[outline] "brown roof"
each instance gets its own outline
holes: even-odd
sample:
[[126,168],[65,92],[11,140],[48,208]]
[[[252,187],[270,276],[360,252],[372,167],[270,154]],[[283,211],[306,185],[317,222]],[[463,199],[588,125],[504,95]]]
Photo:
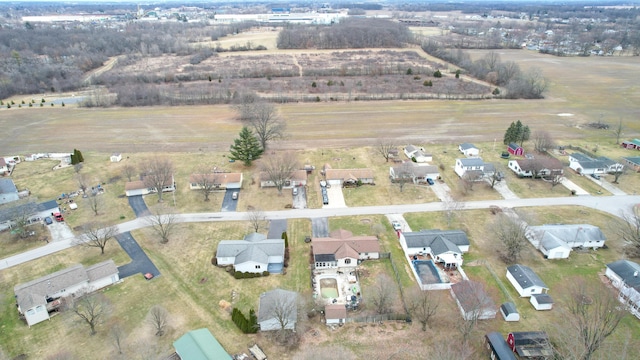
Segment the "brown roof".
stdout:
[[521,159],[515,160],[523,171],[529,171],[545,169],[552,170],[559,170],[563,169],[562,163],[558,160],[554,158],[550,157],[536,157],[532,159]]
[[[302,169],[300,170],[295,170],[292,174],[288,179],[290,180],[303,181],[307,180],[307,174],[306,170]],[[270,181],[269,176],[267,172],[260,172],[259,176],[261,181]]]
[[325,176],[327,180],[340,180],[351,179],[355,180],[362,179],[369,179],[374,177],[374,171],[370,169],[366,168],[360,169],[325,169]]
[[7,165],[5,159],[0,157],[0,167],[5,167]]
[[331,304],[325,306],[325,319],[343,319],[347,318],[347,313],[346,306],[343,304]]
[[109,258],[109,260],[102,262],[86,268],[87,275],[90,282],[91,282],[119,273],[119,272],[113,260]]
[[125,185],[125,191],[134,190],[144,189],[147,188],[143,180],[138,180],[136,181],[127,182]]
[[31,308],[37,305],[42,305],[46,304],[46,297],[54,294],[57,292],[80,283],[88,281],[87,273],[85,269],[81,264],[78,264],[23,284],[15,285],[14,290],[17,301],[22,311],[26,311]]
[[327,254],[334,254],[338,258],[350,257],[357,258],[359,253],[374,253],[380,251],[380,246],[378,240],[375,236],[354,236],[348,231],[342,229],[332,232],[328,238],[313,238],[312,241],[314,255]]
[[242,181],[242,173],[211,173],[207,174],[191,174],[189,179],[190,183],[199,183],[202,176],[206,176],[208,180],[212,182],[214,181],[220,184],[236,183]]

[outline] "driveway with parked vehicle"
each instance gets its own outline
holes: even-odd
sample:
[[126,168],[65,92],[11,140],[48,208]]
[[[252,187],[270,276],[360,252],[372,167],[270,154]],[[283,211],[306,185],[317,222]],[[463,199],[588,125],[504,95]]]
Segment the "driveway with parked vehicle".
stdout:
[[296,187],[292,189],[293,204],[293,208],[298,209],[303,209],[307,208],[306,188],[302,187]]
[[240,190],[238,189],[227,189],[226,191],[223,199],[221,211],[224,212],[232,212],[236,211],[237,207]]
[[160,272],[137,242],[132,236],[130,232],[125,232],[115,237],[119,244],[132,260],[131,262],[125,265],[118,267],[119,275],[120,278],[124,278],[138,274],[144,275],[149,274],[153,275],[147,279],[159,276]]

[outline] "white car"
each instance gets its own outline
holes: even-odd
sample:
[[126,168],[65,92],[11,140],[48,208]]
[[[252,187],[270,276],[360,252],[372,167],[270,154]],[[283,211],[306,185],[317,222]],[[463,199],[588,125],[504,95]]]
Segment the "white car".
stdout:
[[398,221],[392,221],[392,223],[391,223],[394,230],[401,230],[402,228],[402,224]]

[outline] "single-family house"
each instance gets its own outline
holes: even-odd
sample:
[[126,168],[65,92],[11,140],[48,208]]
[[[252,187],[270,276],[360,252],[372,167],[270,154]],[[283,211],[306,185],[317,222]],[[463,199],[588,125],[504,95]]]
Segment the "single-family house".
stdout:
[[207,328],[200,328],[202,329],[193,330],[186,333],[173,343],[176,353],[181,360],[231,360],[232,358],[224,349],[218,341]]
[[433,261],[441,263],[446,267],[458,267],[462,265],[463,261],[462,254],[469,251],[470,242],[466,234],[461,230],[441,230],[436,229],[432,230],[422,230],[418,232],[400,232],[400,243],[407,256],[422,255],[429,255]]
[[5,160],[5,159],[0,157],[0,175],[1,175],[5,174],[9,172],[8,166]]
[[514,303],[510,302],[505,302],[507,303],[503,303],[500,307],[500,312],[506,322],[515,322],[520,320],[520,316],[516,308]]
[[513,350],[509,346],[502,335],[497,332],[491,332],[485,335],[485,341],[487,348],[490,352],[490,359],[497,360],[516,360]]
[[628,141],[624,141],[621,143],[621,147],[628,149],[633,149],[640,150],[640,139],[635,139]]
[[511,154],[517,156],[524,156],[524,148],[519,145],[515,143],[509,143],[507,147],[507,151]]
[[330,233],[329,237],[321,238],[312,238],[311,242],[315,268],[322,269],[320,268],[356,267],[361,261],[371,259],[379,259],[380,247],[377,237],[363,235],[359,236],[355,236],[350,232],[343,229],[339,229]]
[[640,319],[640,264],[627,260],[619,260],[606,265],[605,275],[611,282],[614,287],[619,290],[618,298],[627,308],[633,315]]
[[12,228],[15,224],[15,220],[19,217],[27,216],[26,223],[31,224],[42,221],[45,217],[50,216],[54,213],[59,213],[60,209],[56,200],[51,200],[40,203],[31,202],[19,204],[19,205],[8,207],[9,206],[0,208],[0,231]]
[[116,283],[120,280],[118,270],[112,259],[88,267],[78,264],[23,284],[15,285],[14,290],[18,311],[25,319],[29,327],[50,318],[48,313],[55,310],[60,304],[59,298],[95,291]]
[[120,162],[122,159],[122,154],[120,153],[112,153],[110,157],[110,162]]
[[[306,169],[300,169],[295,171],[284,181],[283,188],[287,189],[292,188],[299,186],[306,186],[308,173]],[[276,185],[269,177],[268,173],[264,172],[260,172],[259,176],[260,180],[260,186],[264,188],[265,187],[275,187]]]
[[606,157],[592,158],[581,153],[574,153],[569,156],[569,167],[578,173],[583,175],[602,174],[610,173],[620,171],[623,169],[624,165],[616,162]]
[[520,177],[539,177],[546,178],[558,176],[562,176],[564,172],[562,163],[553,157],[541,156],[531,158],[510,160],[508,163],[509,168]]
[[324,312],[325,318],[325,323],[328,325],[337,324],[341,324],[345,322],[347,317],[347,310],[345,304],[329,304],[325,306]]
[[[154,187],[150,187],[142,178],[141,180],[131,181],[125,183],[125,195],[130,196],[145,195],[153,193],[157,193],[158,190]],[[175,181],[173,176],[173,174],[162,187],[162,192],[171,192],[175,191],[176,187]]]
[[625,163],[635,171],[638,172],[640,172],[640,157],[625,157],[623,158],[625,162]]
[[19,200],[19,194],[17,188],[14,183],[12,179],[8,178],[0,178],[0,204],[4,204],[15,201]]
[[466,177],[479,180],[482,180],[485,174],[484,171],[485,164],[481,157],[475,158],[462,158],[456,159],[454,170],[457,175],[462,178],[466,176]]
[[439,178],[440,175],[438,167],[433,165],[421,164],[408,161],[389,168],[390,178],[392,182],[401,182],[401,181],[417,183],[426,183],[428,178],[435,179]]
[[591,248],[595,249],[603,247],[606,239],[599,227],[588,224],[550,224],[552,225],[530,226],[527,233],[527,238],[533,246],[537,248],[549,259],[567,258],[572,248]]
[[211,187],[214,190],[239,189],[242,187],[243,178],[243,174],[241,173],[213,172],[214,173],[202,174],[190,174],[189,183],[190,190],[198,190],[202,189],[204,185]]
[[463,281],[456,283],[451,286],[451,293],[457,304],[465,321],[471,321],[491,319],[495,318],[497,311],[495,303],[492,299],[486,292],[482,283],[469,280],[463,280]]
[[534,306],[535,309],[539,311],[542,310],[551,310],[553,306],[553,300],[550,295],[546,294],[535,294],[531,295],[530,299],[530,303]]
[[507,335],[507,343],[512,350],[517,354],[519,358],[551,359],[555,355],[548,336],[545,331],[531,331],[527,332],[512,332]]
[[362,184],[374,184],[374,170],[366,168],[354,169],[333,169],[329,166],[325,165],[324,172],[325,179],[329,185],[333,185],[352,186]]
[[295,330],[297,319],[298,294],[296,292],[280,289],[277,289],[260,294],[258,313],[258,323],[260,327],[260,331],[287,330]]
[[529,297],[532,295],[546,293],[549,289],[543,281],[534,273],[532,269],[526,266],[517,264],[507,267],[506,277],[514,287],[521,297]]
[[267,236],[259,233],[250,233],[245,236],[243,240],[223,240],[219,242],[216,253],[216,259],[219,266],[233,265],[235,271],[239,272],[260,273],[267,271],[270,273],[281,273],[284,266],[284,255],[285,247],[283,239],[267,239]]
[[423,147],[419,147],[410,144],[404,148],[404,152],[407,157],[413,161],[420,163],[427,162],[432,162],[432,154],[428,154]]
[[474,145],[470,143],[463,143],[458,146],[460,152],[462,153],[467,157],[475,157],[479,156],[480,150]]

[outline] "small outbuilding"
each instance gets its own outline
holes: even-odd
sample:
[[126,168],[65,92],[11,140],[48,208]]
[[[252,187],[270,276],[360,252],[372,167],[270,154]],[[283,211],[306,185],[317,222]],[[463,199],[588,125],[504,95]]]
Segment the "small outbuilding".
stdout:
[[514,353],[507,343],[504,338],[500,333],[496,332],[491,332],[485,335],[485,341],[487,348],[491,351],[490,357],[491,359],[500,360],[516,360]]
[[120,162],[122,159],[122,154],[120,153],[113,153],[110,158],[110,161],[113,162]]
[[544,310],[551,310],[553,306],[553,300],[550,295],[546,294],[535,294],[530,297],[530,302],[534,307],[537,311]]
[[500,312],[506,322],[515,322],[520,320],[520,316],[516,308],[514,303],[511,302],[507,302],[502,304],[500,308]]
[[325,306],[325,321],[327,325],[336,324],[343,324],[346,320],[347,316],[347,312],[345,304],[330,304]]
[[463,143],[458,146],[460,152],[462,153],[467,157],[475,157],[479,156],[480,150],[474,145],[470,143]]
[[495,318],[497,310],[495,304],[490,296],[486,292],[482,283],[469,280],[464,280],[451,286],[451,293],[457,304],[463,316],[464,320],[471,321],[491,319]]
[[535,294],[539,294],[546,293],[549,289],[545,283],[534,273],[532,269],[526,266],[517,264],[507,267],[506,277],[514,287],[521,297],[529,297]]
[[524,149],[519,145],[515,143],[509,143],[507,149],[508,152],[513,155],[518,156],[523,156],[524,154]]
[[507,343],[512,350],[517,354],[519,358],[544,359],[551,358],[554,354],[554,352],[546,332],[542,331],[530,331],[528,332],[513,332],[508,334]]
[[176,353],[181,360],[232,360],[232,358],[221,345],[208,329],[204,328],[188,332],[173,343]]

